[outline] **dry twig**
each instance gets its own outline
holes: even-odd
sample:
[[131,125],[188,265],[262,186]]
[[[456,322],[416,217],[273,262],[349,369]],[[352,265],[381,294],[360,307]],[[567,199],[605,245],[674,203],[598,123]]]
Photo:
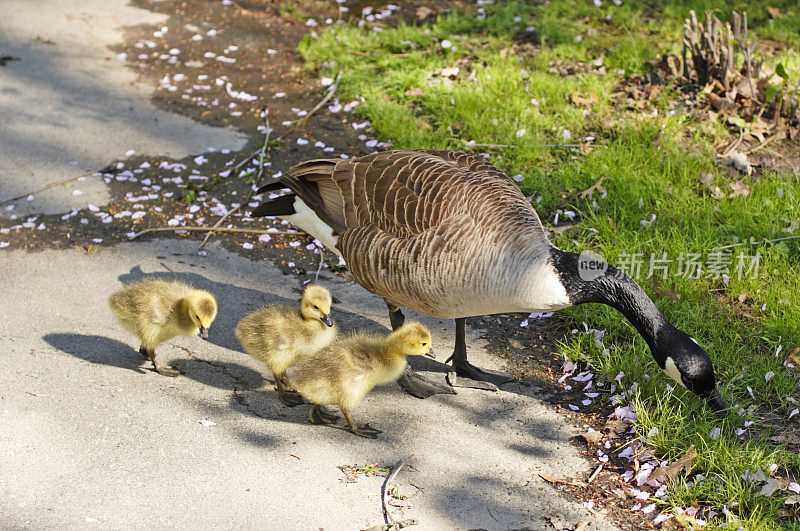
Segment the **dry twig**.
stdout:
[[315,113],[332,98],[338,87],[343,72],[340,69],[333,83],[329,88],[326,96],[311,109],[306,115],[299,119],[287,130],[279,136],[275,141],[278,142],[304,124]]
[[76,177],[70,178],[55,182],[49,184],[37,190],[25,193],[8,199],[0,200],[0,205],[13,202],[27,197],[30,195],[35,195],[61,185],[65,185],[78,179],[86,176],[86,174]]
[[[272,131],[269,119],[269,109],[265,109],[265,124],[266,128],[264,141],[258,153],[258,168],[256,176],[252,184],[258,186],[263,174],[263,167],[265,154],[268,148],[270,136]],[[218,220],[213,227],[217,228],[232,214],[239,210],[243,204],[248,203],[253,194],[252,185],[246,198],[235,208],[229,211]],[[198,252],[202,251],[213,232],[208,232],[201,243],[198,248]],[[252,156],[247,159],[246,160],[252,159]]]
[[230,228],[216,227],[178,227],[160,227],[144,229],[130,237],[129,240],[134,240],[145,234],[156,232],[194,231],[199,232],[211,232],[234,233],[259,234],[280,235],[294,235],[301,236],[305,233],[290,231],[273,231],[257,229]]
[[413,454],[411,454],[398,464],[386,478],[381,489],[381,498],[384,520],[386,524],[390,526],[395,524],[395,522],[389,513],[386,497],[388,486],[396,477],[402,469],[413,456]]

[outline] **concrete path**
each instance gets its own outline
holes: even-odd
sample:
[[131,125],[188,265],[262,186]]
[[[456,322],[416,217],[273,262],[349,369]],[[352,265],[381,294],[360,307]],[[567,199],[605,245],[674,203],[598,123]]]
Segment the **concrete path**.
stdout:
[[109,200],[104,182],[92,174],[115,160],[126,158],[126,152],[176,158],[222,148],[237,149],[244,145],[246,137],[233,131],[205,126],[184,117],[158,110],[149,100],[154,88],[137,81],[136,73],[124,65],[108,47],[122,40],[121,27],[142,24],[158,24],[167,18],[128,5],[127,0],[0,0],[0,55],[17,58],[0,67],[0,200],[5,200],[65,179],[89,176],[81,181],[36,195],[32,201],[19,200],[10,211],[5,204],[0,210],[0,215],[56,214],[93,204],[101,207]]
[[[339,429],[309,425],[306,405],[288,409],[279,403],[261,365],[240,352],[232,331],[237,321],[248,310],[261,304],[297,301],[296,281],[265,262],[254,262],[212,246],[207,257],[196,256],[196,242],[163,240],[119,245],[90,254],[78,251],[27,253],[4,252],[0,265],[3,324],[0,344],[0,528],[197,528],[362,529],[383,523],[379,493],[382,478],[364,477],[347,484],[339,465],[392,464],[411,454],[415,455],[396,480],[410,507],[392,510],[396,519],[415,518],[421,529],[518,528],[553,529],[543,518],[554,514],[573,524],[595,519],[576,502],[566,499],[536,475],[571,477],[588,466],[568,439],[578,432],[519,384],[498,393],[464,389],[458,395],[419,400],[406,395],[395,385],[374,390],[354,415],[385,432],[376,440],[366,440]],[[186,374],[171,380],[152,371],[135,349],[137,342],[117,325],[107,306],[107,297],[123,283],[153,273],[186,281],[217,294],[221,309],[207,342],[188,337],[162,345],[159,355]],[[384,303],[358,286],[327,275],[322,282],[342,301],[332,314],[342,329],[386,330],[388,323]],[[452,322],[422,319],[433,331],[440,360],[452,349]],[[487,354],[474,331],[468,331],[471,360],[482,367],[499,368],[497,359]],[[435,370],[444,366],[431,361],[422,367]]]

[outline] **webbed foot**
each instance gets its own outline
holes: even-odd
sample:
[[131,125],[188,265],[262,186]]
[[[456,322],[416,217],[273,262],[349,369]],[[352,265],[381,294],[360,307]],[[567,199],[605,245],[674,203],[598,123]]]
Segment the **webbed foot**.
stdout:
[[324,410],[321,406],[317,405],[313,405],[309,412],[309,418],[312,424],[332,424],[336,422],[339,417],[337,415]]
[[294,391],[285,390],[281,392],[279,390],[279,397],[281,402],[288,407],[294,407],[304,403],[302,396],[298,392]]
[[155,371],[164,376],[171,377],[176,377],[181,373],[177,370],[170,367],[156,366]]
[[409,394],[422,399],[438,394],[456,394],[456,391],[450,386],[427,379],[423,375],[416,371],[407,368],[401,377],[398,382],[403,389]]
[[376,438],[378,434],[382,433],[382,431],[377,429],[373,428],[367,424],[363,424],[363,425],[355,427],[350,426],[350,431],[354,434],[363,437],[372,439]]
[[453,386],[474,388],[497,391],[499,385],[515,380],[514,376],[506,372],[481,369],[466,361],[454,361],[455,377],[450,382]]

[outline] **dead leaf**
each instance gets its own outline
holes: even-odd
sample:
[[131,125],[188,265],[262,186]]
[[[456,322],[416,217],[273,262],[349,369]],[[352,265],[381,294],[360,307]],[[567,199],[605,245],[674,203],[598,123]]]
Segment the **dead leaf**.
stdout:
[[772,19],[778,19],[783,17],[783,15],[781,14],[779,9],[775,7],[768,7],[767,10],[769,14]]
[[430,131],[434,128],[431,125],[426,122],[422,121],[419,121],[415,124],[422,130]]
[[538,473],[539,477],[550,483],[555,484],[559,484],[578,487],[586,487],[589,485],[585,482],[568,479],[563,479],[552,476],[546,474]]
[[418,20],[422,21],[432,14],[433,14],[433,10],[426,6],[418,6],[415,13]]
[[739,196],[743,197],[747,197],[750,192],[750,188],[742,179],[734,183],[729,183],[728,186],[733,191],[727,196],[730,198],[734,198]]
[[441,69],[438,73],[443,77],[454,79],[459,75],[460,69],[457,65],[453,67],[448,67]]
[[759,494],[759,495],[766,496],[773,496],[774,492],[780,489],[780,485],[776,479],[772,478],[767,478]]
[[749,176],[753,171],[753,167],[745,153],[738,151],[734,149],[724,156],[720,158],[720,163],[724,165],[733,167],[739,171]]
[[792,495],[788,497],[787,497],[784,502],[787,505],[800,505],[800,495]]
[[589,106],[593,104],[596,100],[595,95],[591,94],[587,97],[581,96],[580,94],[574,93],[571,97],[572,102],[581,105]]
[[620,418],[614,417],[607,420],[605,424],[605,429],[608,429],[609,436],[614,437],[618,435],[627,431],[629,427],[628,423]]
[[684,455],[674,462],[663,467],[659,467],[653,470],[649,477],[657,479],[661,477],[666,477],[668,482],[673,482],[681,472],[685,470],[687,475],[691,473],[692,462],[698,455],[694,449],[694,445],[691,445]]
[[798,347],[788,356],[787,360],[791,363],[795,364],[795,366],[800,368],[800,347]]
[[618,487],[611,487],[611,492],[617,496],[619,498],[623,500],[627,498],[626,494],[624,490]]
[[770,441],[774,442],[778,444],[783,444],[800,445],[800,435],[795,434],[786,432],[786,433],[777,435],[770,437]]
[[720,187],[714,184],[714,176],[710,173],[705,173],[701,175],[701,181],[711,192],[712,197],[715,199],[720,199],[724,198],[724,194],[720,188]]
[[585,433],[580,435],[586,441],[588,445],[596,444],[601,441],[603,436],[602,432],[590,429]]
[[665,291],[660,288],[658,278],[655,274],[652,277],[654,293],[660,298],[665,297],[671,300],[678,300],[681,298],[681,294],[675,291],[675,283],[672,283],[671,287]]
[[594,191],[597,191],[603,195],[606,191],[602,184],[606,176],[602,176],[596,183],[589,188],[579,194],[581,199],[586,199],[587,197],[592,198]]
[[420,96],[424,94],[424,90],[420,88],[416,87],[416,88],[409,89],[405,91],[404,95],[408,97],[415,97]]
[[799,227],[800,229],[800,221],[796,220],[792,220],[794,221],[791,221],[789,227],[782,229],[782,232],[787,233],[791,233],[795,232]]

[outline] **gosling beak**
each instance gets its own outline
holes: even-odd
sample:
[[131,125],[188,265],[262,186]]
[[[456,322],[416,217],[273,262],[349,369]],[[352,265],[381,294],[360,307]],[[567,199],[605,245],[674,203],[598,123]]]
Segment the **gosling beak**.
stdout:
[[201,326],[199,330],[199,334],[200,338],[204,340],[208,340],[208,329],[205,327]]
[[729,413],[729,406],[719,393],[718,389],[714,389],[714,390],[706,399],[710,408],[714,410],[717,415],[723,418]]
[[433,359],[436,359],[434,353],[433,349],[432,348],[424,355],[426,356]]
[[330,314],[323,314],[322,319],[323,322],[329,327],[333,326],[333,322],[331,318]]

